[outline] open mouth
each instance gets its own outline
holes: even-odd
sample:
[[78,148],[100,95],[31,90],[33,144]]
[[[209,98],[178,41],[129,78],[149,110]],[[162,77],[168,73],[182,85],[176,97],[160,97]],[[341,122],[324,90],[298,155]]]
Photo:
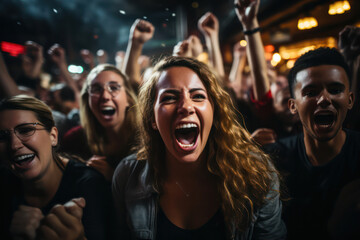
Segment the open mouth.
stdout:
[[195,144],[197,140],[199,132],[199,129],[197,125],[193,123],[184,123],[186,124],[181,124],[176,127],[175,134],[176,139],[179,144],[182,148],[187,149],[192,148]]
[[316,125],[324,128],[332,126],[336,119],[335,115],[334,114],[329,112],[330,113],[320,113],[315,115],[314,117],[314,121]]
[[19,155],[13,158],[13,162],[19,166],[21,166],[25,165],[30,162],[35,158],[35,154],[26,154],[22,155]]
[[111,116],[115,114],[115,108],[111,107],[105,107],[101,108],[101,113],[106,116]]

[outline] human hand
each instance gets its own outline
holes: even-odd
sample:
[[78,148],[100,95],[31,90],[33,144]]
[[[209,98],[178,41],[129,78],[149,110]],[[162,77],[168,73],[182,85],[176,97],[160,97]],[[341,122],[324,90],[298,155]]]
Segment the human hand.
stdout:
[[130,30],[130,39],[133,43],[135,42],[136,43],[143,44],[148,41],[153,37],[155,29],[153,25],[149,22],[141,19],[136,19],[132,26]]
[[44,217],[40,209],[38,208],[22,205],[20,205],[18,210],[14,213],[11,223],[10,228],[10,233],[13,239],[17,240],[18,239],[35,239],[36,237],[36,232],[40,225],[40,222]]
[[352,61],[356,59],[360,54],[360,28],[358,27],[350,26],[346,26],[339,34],[339,41],[338,46],[341,52],[347,61]]
[[107,181],[111,181],[115,169],[111,167],[107,161],[106,162],[106,157],[104,156],[93,155],[86,163],[86,165],[92,167],[98,171],[104,176]]
[[22,55],[22,67],[25,75],[31,78],[35,78],[39,76],[40,75],[42,66],[44,62],[43,51],[43,47],[37,43],[30,41],[26,41],[25,44],[26,51],[24,55]]
[[193,35],[190,35],[188,39],[189,44],[191,49],[192,55],[192,57],[197,58],[203,51],[203,46],[200,40],[197,36]]
[[118,69],[122,69],[122,65],[124,61],[125,55],[125,51],[117,51],[115,56],[115,60],[116,66]]
[[263,146],[264,145],[272,143],[275,143],[277,137],[275,131],[271,129],[263,128],[258,128],[260,129],[256,129],[251,135],[251,138],[256,142]]
[[212,36],[216,35],[217,36],[219,32],[219,24],[218,20],[216,16],[210,12],[208,12],[202,16],[199,20],[198,23],[198,27],[201,32],[206,36]]
[[66,56],[64,48],[63,48],[58,44],[54,44],[49,48],[48,53],[50,57],[51,60],[58,66],[62,66],[67,65],[66,60]]
[[257,16],[260,3],[260,0],[234,0],[235,10],[238,17],[243,26],[244,30],[248,30],[252,28],[254,26],[250,26],[256,18]]
[[191,49],[189,45],[189,41],[187,40],[183,40],[185,41],[181,41],[176,44],[173,49],[173,56],[188,57],[192,57],[192,53]]
[[100,49],[96,52],[97,58],[97,60],[99,64],[103,64],[107,63],[108,57],[108,55],[106,51],[102,49]]
[[242,56],[246,56],[246,48],[245,46],[241,46],[240,43],[241,42],[238,42],[234,45],[233,50],[233,54],[234,58],[238,58]]
[[43,220],[41,225],[39,229],[39,233],[40,239],[57,239],[76,240],[85,239],[84,228],[81,220],[83,213],[83,209],[86,204],[84,198],[76,198],[78,199],[73,199],[63,205],[58,204],[53,207],[50,212]]
[[83,49],[80,51],[80,55],[83,61],[87,64],[92,68],[92,66],[95,66],[95,59],[93,54],[87,49]]

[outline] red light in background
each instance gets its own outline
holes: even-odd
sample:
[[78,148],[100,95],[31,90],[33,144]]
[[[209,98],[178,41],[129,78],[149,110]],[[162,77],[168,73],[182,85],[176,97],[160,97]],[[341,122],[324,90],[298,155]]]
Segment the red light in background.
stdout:
[[25,47],[22,45],[8,42],[2,41],[1,44],[1,50],[10,54],[10,56],[16,57],[20,54],[24,54],[25,52]]
[[268,45],[264,46],[265,51],[270,53],[274,51],[275,49],[276,48],[272,45]]

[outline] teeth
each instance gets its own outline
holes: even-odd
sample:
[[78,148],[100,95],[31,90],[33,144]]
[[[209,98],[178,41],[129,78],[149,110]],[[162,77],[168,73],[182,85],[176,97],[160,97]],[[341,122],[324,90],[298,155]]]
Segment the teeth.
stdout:
[[13,159],[16,161],[21,161],[27,158],[33,157],[35,155],[33,154],[28,154],[24,155],[18,156]]
[[176,127],[176,129],[189,128],[193,128],[193,127],[197,128],[196,124],[192,123],[187,123],[189,124],[181,124]]
[[101,110],[105,110],[106,111],[110,110],[114,110],[115,108],[109,106],[101,108]]
[[185,148],[189,148],[193,146],[194,146],[195,143],[189,144],[183,144],[179,142],[177,143],[179,143],[181,147]]

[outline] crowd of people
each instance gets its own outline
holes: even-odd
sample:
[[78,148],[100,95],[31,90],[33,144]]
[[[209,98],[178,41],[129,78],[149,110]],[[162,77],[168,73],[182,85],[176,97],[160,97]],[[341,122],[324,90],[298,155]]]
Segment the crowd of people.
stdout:
[[[225,72],[219,38],[219,21],[213,13],[207,13],[198,20],[198,27],[205,40],[204,47],[199,36],[192,35],[175,45],[172,52],[153,63],[150,56],[142,55],[143,46],[154,37],[155,28],[149,21],[137,19],[131,27],[126,52],[118,52],[114,65],[108,63],[106,53],[97,53],[97,59],[89,50],[83,49],[80,54],[90,70],[76,75],[68,72],[66,50],[56,43],[45,53],[41,45],[31,41],[26,42],[26,53],[22,56],[21,73],[14,77],[0,52],[0,179],[1,198],[0,239],[237,239],[360,239],[360,196],[359,192],[360,170],[359,96],[360,28],[346,25],[339,35],[338,48],[320,47],[302,54],[288,73],[277,72],[266,61],[259,22],[257,18],[260,0],[245,1],[235,0],[235,8],[247,45],[234,44],[232,67],[229,73]],[[44,54],[48,55],[57,71],[48,84],[44,84]],[[206,51],[209,57],[207,61],[200,60],[199,55]]]

